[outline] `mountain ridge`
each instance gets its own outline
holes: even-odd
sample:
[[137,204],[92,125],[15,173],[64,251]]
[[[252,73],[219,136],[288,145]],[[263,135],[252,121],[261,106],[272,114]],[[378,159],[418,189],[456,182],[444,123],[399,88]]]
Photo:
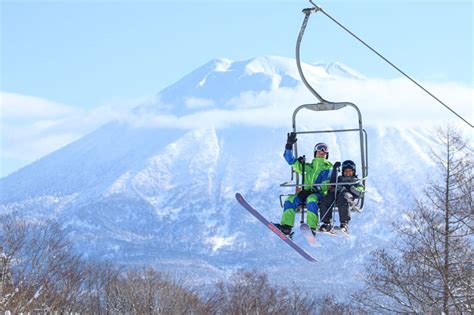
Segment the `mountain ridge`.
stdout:
[[[278,186],[289,179],[290,170],[282,156],[288,127],[237,123],[221,128],[212,127],[184,129],[157,124],[144,126],[127,121],[109,123],[80,139],[0,180],[1,194],[0,213],[18,212],[32,218],[51,218],[57,220],[69,231],[73,241],[85,256],[122,262],[135,265],[150,264],[160,269],[194,275],[197,283],[208,283],[239,268],[258,268],[269,273],[273,281],[290,281],[296,272],[307,273],[310,266],[303,264],[299,257],[243,210],[235,201],[234,194],[240,192],[271,221],[278,221],[281,215],[278,195],[292,191]],[[352,236],[347,239],[320,239],[324,247],[316,250],[308,248],[320,261],[317,274],[309,274],[300,284],[313,290],[339,293],[341,286],[354,291],[360,284],[354,280],[363,267],[370,251],[385,246],[390,240],[390,223],[395,222],[403,223],[400,211],[412,206],[420,190],[418,182],[430,173],[426,153],[432,145],[431,131],[421,128],[369,127],[369,173],[366,209],[362,214],[355,214],[351,223]],[[359,165],[358,138],[348,133],[300,135],[298,142],[300,153],[310,156],[315,142],[325,142],[330,146],[330,161],[353,159]],[[218,69],[221,74],[232,74],[229,78],[220,82],[219,89],[225,89],[229,83],[235,85],[235,77],[247,77],[245,65],[251,64],[251,72],[274,71],[261,65],[274,59],[253,59],[254,63],[242,63],[233,68],[229,60],[206,68]],[[271,80],[264,80],[264,91],[268,97],[297,87],[279,86],[272,90]],[[309,118],[301,128],[323,128],[323,124],[314,125],[316,120]],[[178,100],[188,95],[189,90],[177,90],[170,97]],[[174,114],[184,115],[209,108],[205,106]],[[324,121],[324,128],[336,127],[340,122]],[[294,241],[306,246],[298,232]],[[200,82],[201,75],[182,82]],[[211,99],[216,105],[223,94],[218,94]],[[233,91],[247,91],[244,83]],[[334,275],[333,264],[337,264],[340,273]],[[182,103],[171,104],[181,108]],[[231,73],[238,68],[240,73]]]

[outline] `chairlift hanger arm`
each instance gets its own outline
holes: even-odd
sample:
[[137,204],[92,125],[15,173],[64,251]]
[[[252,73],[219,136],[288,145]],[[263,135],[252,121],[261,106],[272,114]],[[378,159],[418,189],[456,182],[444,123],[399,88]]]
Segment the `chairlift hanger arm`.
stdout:
[[320,9],[315,4],[315,8],[309,8],[302,10],[305,15],[300,31],[298,37],[296,47],[296,54],[297,68],[300,76],[304,84],[310,91],[320,102],[325,103],[327,102],[321,95],[317,93],[315,89],[311,86],[304,76],[301,64],[300,57],[300,49],[301,43],[309,18],[310,14],[314,11],[316,11]]

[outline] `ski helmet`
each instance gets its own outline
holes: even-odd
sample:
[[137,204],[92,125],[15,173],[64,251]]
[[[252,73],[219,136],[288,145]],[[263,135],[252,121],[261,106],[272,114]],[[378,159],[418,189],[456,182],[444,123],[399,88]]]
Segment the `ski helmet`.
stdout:
[[344,173],[345,169],[349,169],[353,170],[355,176],[356,172],[356,164],[351,160],[345,160],[342,164],[342,173]]
[[328,159],[329,155],[329,148],[327,144],[323,143],[317,143],[314,148],[314,156],[316,156],[316,152],[319,151],[325,152],[326,154],[326,159]]

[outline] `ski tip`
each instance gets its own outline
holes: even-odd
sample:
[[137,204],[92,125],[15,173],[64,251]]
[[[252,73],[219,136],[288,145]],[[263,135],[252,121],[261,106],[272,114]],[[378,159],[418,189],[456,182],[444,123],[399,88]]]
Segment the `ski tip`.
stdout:
[[300,225],[300,229],[310,228],[308,227],[310,226],[306,223],[301,223]]

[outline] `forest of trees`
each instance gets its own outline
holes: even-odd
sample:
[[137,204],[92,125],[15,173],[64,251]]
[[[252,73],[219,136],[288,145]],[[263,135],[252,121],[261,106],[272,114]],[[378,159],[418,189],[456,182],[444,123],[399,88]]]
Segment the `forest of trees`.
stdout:
[[283,287],[270,282],[265,273],[242,270],[234,273],[228,280],[220,282],[202,292],[150,267],[125,268],[111,263],[89,261],[77,254],[64,229],[53,221],[32,221],[13,213],[0,215],[0,311],[15,314],[22,312],[40,313],[49,312],[93,314],[109,313],[132,314],[340,314],[407,313],[423,314],[434,313],[472,314],[474,298],[473,287],[473,265],[472,218],[473,170],[472,149],[453,128],[444,128],[438,134],[439,148],[432,153],[437,165],[422,198],[417,200],[416,207],[404,214],[405,221],[400,220],[393,228],[397,235],[392,247],[373,252],[367,264],[364,289],[355,293],[346,301],[338,302],[331,296],[315,296],[308,292],[294,287]]
[[0,260],[0,311],[15,314],[29,312],[35,314],[53,313],[112,314],[315,314],[331,310],[330,314],[349,314],[353,311],[348,305],[336,302],[332,296],[326,296],[318,299],[298,288],[285,288],[271,285],[265,273],[241,270],[234,273],[228,281],[218,283],[206,292],[199,292],[187,286],[183,282],[148,267],[126,269],[109,263],[101,263],[86,261],[76,254],[63,229],[54,222],[31,222],[11,214],[0,216],[0,238],[2,246]]

